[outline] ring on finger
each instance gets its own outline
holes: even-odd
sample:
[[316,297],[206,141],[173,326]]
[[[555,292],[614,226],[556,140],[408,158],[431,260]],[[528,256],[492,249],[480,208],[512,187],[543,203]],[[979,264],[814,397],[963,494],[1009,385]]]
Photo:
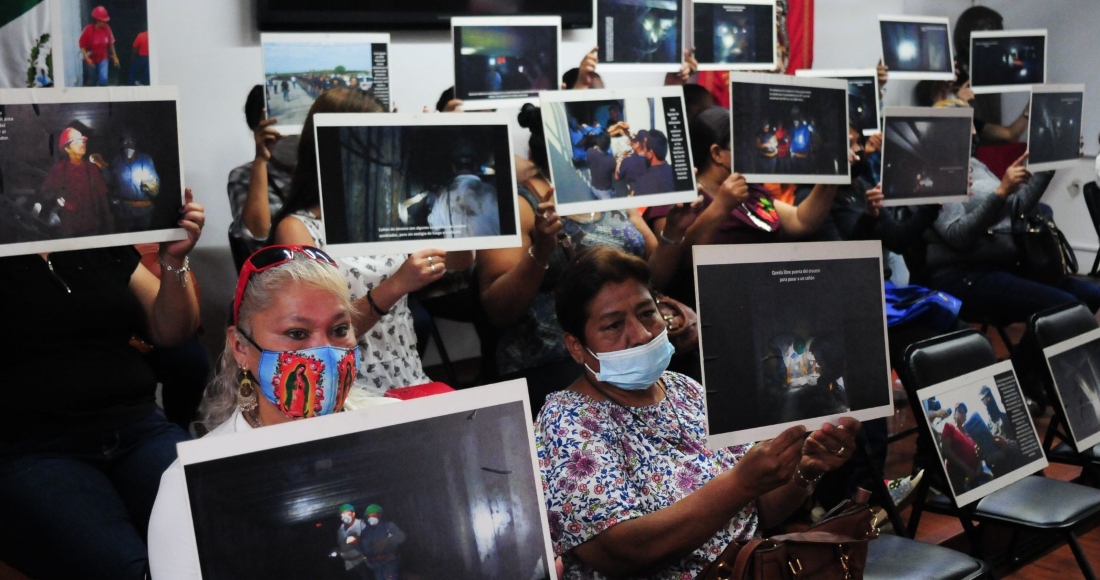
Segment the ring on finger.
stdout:
[[430,269],[433,274],[437,272],[436,267],[437,265],[433,263],[430,264]]
[[843,454],[847,447],[843,446],[834,454],[839,457],[843,457]]
[[428,260],[429,265],[434,267],[434,256],[429,255]]

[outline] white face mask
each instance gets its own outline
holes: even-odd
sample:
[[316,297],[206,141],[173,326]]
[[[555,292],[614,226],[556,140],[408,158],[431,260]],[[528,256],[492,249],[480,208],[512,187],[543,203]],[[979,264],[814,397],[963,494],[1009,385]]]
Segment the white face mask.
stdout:
[[136,150],[131,148],[126,148],[128,149],[124,149],[124,153],[127,158],[133,158],[136,152]]
[[371,526],[375,526],[379,524],[380,520],[376,517],[370,517],[369,519],[368,517],[368,522]]
[[612,352],[596,353],[588,350],[600,363],[600,372],[593,371],[585,364],[586,368],[594,374],[597,381],[605,382],[624,390],[643,390],[656,383],[667,368],[676,348],[668,341],[667,328],[644,345]]
[[342,514],[341,519],[344,524],[348,524],[352,523],[353,519],[354,518],[350,515],[346,514]]

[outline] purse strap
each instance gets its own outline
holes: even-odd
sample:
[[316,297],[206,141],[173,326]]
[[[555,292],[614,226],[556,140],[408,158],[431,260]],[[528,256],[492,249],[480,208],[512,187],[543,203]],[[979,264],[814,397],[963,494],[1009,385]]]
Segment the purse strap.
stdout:
[[728,578],[740,580],[746,577],[746,573],[751,563],[751,559],[755,551],[763,547],[768,543],[772,543],[771,539],[759,538],[751,540],[743,546],[741,548],[734,563],[733,574]]

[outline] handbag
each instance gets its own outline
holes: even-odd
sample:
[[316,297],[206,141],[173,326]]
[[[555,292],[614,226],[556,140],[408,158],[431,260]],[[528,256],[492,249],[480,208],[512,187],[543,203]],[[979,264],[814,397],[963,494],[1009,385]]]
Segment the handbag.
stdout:
[[698,317],[694,310],[679,301],[664,295],[657,295],[657,302],[658,310],[668,326],[668,338],[675,348],[676,355],[696,351],[699,346]]
[[809,578],[827,580],[863,579],[867,556],[868,542],[878,536],[874,514],[867,503],[871,493],[861,488],[856,494],[856,498],[843,501],[805,531],[731,543],[720,555],[695,577],[699,580],[790,580]]
[[1017,268],[1019,274],[1026,278],[1049,285],[1057,285],[1068,275],[1077,272],[1078,267],[1076,257],[1064,234],[1057,227],[1050,212],[1040,206],[1036,211],[1014,214],[1011,224],[1011,229],[1018,253]]

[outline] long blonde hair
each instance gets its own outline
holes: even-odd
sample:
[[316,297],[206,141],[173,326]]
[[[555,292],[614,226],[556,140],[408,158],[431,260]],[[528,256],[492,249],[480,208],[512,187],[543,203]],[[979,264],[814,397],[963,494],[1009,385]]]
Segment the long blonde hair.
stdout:
[[[354,317],[355,309],[350,298],[346,282],[338,269],[296,252],[290,261],[265,271],[253,274],[249,281],[241,301],[238,326],[250,332],[254,315],[269,308],[277,292],[284,292],[292,285],[297,284],[309,288],[329,291],[340,300],[343,307]],[[217,373],[205,390],[199,409],[200,421],[207,430],[212,430],[230,418],[237,407],[236,393],[241,369],[234,356],[233,343],[227,335],[225,347],[219,359]],[[263,396],[256,385],[256,396]]]

